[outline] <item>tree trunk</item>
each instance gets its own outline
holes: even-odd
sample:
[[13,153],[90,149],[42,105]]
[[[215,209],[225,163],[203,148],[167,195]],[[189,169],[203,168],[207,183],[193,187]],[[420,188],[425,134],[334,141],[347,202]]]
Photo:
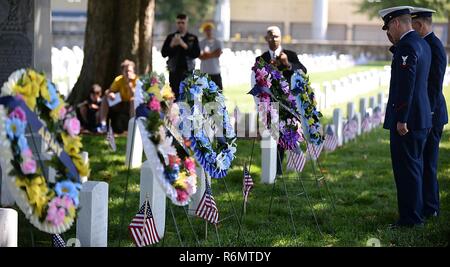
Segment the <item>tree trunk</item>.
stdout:
[[152,63],[153,31],[153,27],[155,16],[155,0],[141,0],[141,8],[139,16],[140,23],[139,40],[140,40],[139,47],[139,58],[144,61],[139,62],[139,73],[146,73],[152,71]]
[[84,59],[82,68],[79,78],[72,91],[67,101],[74,106],[88,98],[90,88],[94,83],[98,83],[104,90],[108,89],[115,77],[120,74],[120,65],[123,60],[128,59],[133,60],[136,64],[136,69],[137,73],[141,74],[151,69],[152,32],[154,17],[155,0],[141,0],[137,1],[119,0],[97,1],[99,0],[88,0],[87,20],[84,49]]

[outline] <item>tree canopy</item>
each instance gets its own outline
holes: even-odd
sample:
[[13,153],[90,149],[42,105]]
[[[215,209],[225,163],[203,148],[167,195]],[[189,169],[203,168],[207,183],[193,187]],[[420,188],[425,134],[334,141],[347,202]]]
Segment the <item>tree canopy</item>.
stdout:
[[157,20],[173,22],[177,14],[184,13],[188,15],[191,22],[194,23],[198,22],[204,19],[207,14],[211,12],[213,7],[216,1],[214,0],[156,0],[156,5],[155,16]]
[[447,18],[450,8],[450,0],[361,0],[358,4],[358,12],[362,13],[366,13],[372,18],[378,16],[378,11],[381,9],[396,6],[407,5],[412,6],[423,7],[433,9],[437,11],[437,16],[443,18]]

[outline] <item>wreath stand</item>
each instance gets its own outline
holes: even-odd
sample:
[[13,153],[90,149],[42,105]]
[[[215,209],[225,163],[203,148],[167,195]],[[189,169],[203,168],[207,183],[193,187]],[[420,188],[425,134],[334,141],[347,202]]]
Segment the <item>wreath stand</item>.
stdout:
[[[327,194],[328,194],[333,210],[335,210],[335,199],[327,183],[318,159],[314,159],[311,154],[311,150],[307,149],[307,153],[309,154],[309,158],[311,162],[311,166],[313,173],[313,179],[304,179],[301,174],[297,171],[297,181],[301,187],[301,191],[295,191],[295,197],[304,195],[312,215],[313,215],[318,232],[323,235],[315,212],[312,203],[310,196],[307,191],[305,185],[305,181],[314,181],[319,190],[320,198],[323,199],[321,191],[321,185],[325,184]],[[297,231],[295,225],[294,216],[290,202],[290,198],[285,179],[285,174],[276,177],[272,187],[268,211],[268,215],[271,215],[272,204],[275,193],[276,180],[281,179],[283,185],[283,189],[287,204],[291,223],[294,235],[297,235]],[[281,107],[292,113],[298,120],[303,122],[302,124],[304,132],[308,132],[305,123],[306,119],[302,115],[301,117],[295,112],[290,109],[283,104],[277,101]],[[249,169],[250,170],[253,158],[254,146],[256,139],[254,139],[250,158]],[[309,138],[303,137],[307,146],[311,144]],[[280,156],[278,149],[277,152],[277,160],[281,167]],[[245,216],[245,203],[243,203],[242,218]],[[271,95],[272,100],[276,99]],[[315,146],[310,146],[315,150]]]
[[[123,200],[122,211],[120,222],[120,229],[124,229],[124,223],[126,207],[128,192],[128,187],[130,175],[131,167],[131,157],[129,157],[127,166],[127,171],[125,188]],[[168,209],[172,218],[176,232],[177,237],[181,247],[185,247],[183,241],[181,238],[181,233],[178,226],[172,206],[173,204],[170,200],[167,206],[166,211]],[[201,245],[199,241],[187,212],[187,209],[184,205],[183,209],[186,216],[195,239],[198,246]],[[132,131],[132,136],[134,137],[136,129],[137,122],[137,118],[135,116]],[[123,234],[120,230],[119,239],[119,248],[123,239]],[[131,139],[131,147],[135,146],[134,145],[134,138]],[[165,238],[162,238],[161,246],[164,246]],[[175,142],[178,139],[174,138]],[[166,214],[167,217],[167,211]]]

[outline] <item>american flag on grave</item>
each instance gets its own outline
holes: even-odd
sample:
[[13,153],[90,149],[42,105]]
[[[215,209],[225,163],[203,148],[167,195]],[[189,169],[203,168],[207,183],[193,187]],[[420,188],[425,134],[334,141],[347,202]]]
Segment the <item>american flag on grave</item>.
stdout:
[[380,108],[378,107],[377,106],[374,110],[371,120],[371,122],[375,125],[377,125],[381,123],[382,121],[382,113]]
[[137,247],[147,246],[159,242],[160,238],[157,232],[156,226],[153,215],[151,209],[149,201],[146,199],[128,227],[132,238],[134,242]]
[[361,128],[362,132],[367,132],[369,131],[371,126],[371,122],[370,118],[367,113],[366,115],[363,119],[361,123]]
[[214,199],[212,195],[211,188],[209,184],[207,179],[205,177],[205,180],[206,188],[201,200],[197,208],[196,213],[197,216],[204,219],[209,222],[213,224],[217,224],[219,220],[218,208],[217,207]]
[[109,125],[107,134],[106,139],[108,142],[113,152],[116,152],[117,148],[116,146],[114,134],[112,129],[111,125]]
[[356,137],[357,131],[358,130],[357,127],[358,127],[357,122],[355,119],[350,119],[352,120],[348,120],[344,125],[343,129],[343,133],[344,137],[348,140],[353,139]]
[[250,190],[253,188],[254,184],[254,183],[250,174],[248,170],[247,166],[244,166],[244,173],[243,186],[243,190],[244,202],[247,203]]
[[66,244],[62,237],[58,234],[52,234],[52,243],[53,247],[66,247]]
[[336,148],[338,144],[338,139],[331,126],[329,125],[328,124],[325,136],[325,139],[323,143],[323,146],[326,151],[334,151]]
[[309,143],[307,145],[307,151],[310,156],[312,160],[316,160],[318,159],[323,148],[323,142],[319,145],[317,145]]
[[299,149],[296,151],[290,151],[288,152],[287,169],[290,170],[294,170],[300,172],[302,171],[305,165],[306,161],[306,157],[304,153]]

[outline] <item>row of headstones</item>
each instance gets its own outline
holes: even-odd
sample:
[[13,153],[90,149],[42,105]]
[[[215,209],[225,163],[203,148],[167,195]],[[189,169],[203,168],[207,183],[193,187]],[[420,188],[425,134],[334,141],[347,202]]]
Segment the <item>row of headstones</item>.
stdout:
[[[108,184],[104,182],[87,181],[88,177],[81,177],[82,187],[79,196],[79,202],[80,210],[77,216],[76,225],[76,238],[74,243],[84,247],[107,247],[108,215]],[[15,203],[14,199],[6,184],[8,176],[5,165],[7,163],[0,160],[1,166],[1,189],[0,197],[1,201],[0,216],[0,247],[17,247],[18,243],[18,215],[17,211],[11,208]],[[51,155],[47,150],[45,143],[40,136],[27,134],[28,141],[32,148],[33,154],[44,163],[44,177],[47,177],[48,181],[54,183],[55,179],[56,171],[45,163],[51,159]],[[88,153],[83,151],[82,156],[86,163],[88,160]]]
[[390,73],[388,70],[381,71],[373,70],[350,75],[339,80],[335,80],[331,82],[323,82],[321,91],[319,84],[312,84],[312,86],[315,91],[318,107],[321,111],[336,104],[345,103],[349,99],[353,99],[359,95],[362,94],[368,93],[379,88],[380,86],[387,85],[389,81]]
[[[348,117],[344,118],[342,110],[339,108],[334,109],[333,114],[333,124],[329,126],[332,126],[333,131],[337,138],[338,142],[338,146],[342,146],[344,144],[349,142],[357,137],[363,133],[362,121],[366,117],[372,118],[375,109],[378,108],[383,112],[386,105],[386,101],[384,93],[378,93],[377,97],[373,96],[369,98],[369,102],[367,102],[367,98],[360,98],[359,103],[359,112],[357,112],[355,107],[354,102],[347,102],[347,116]],[[356,127],[355,135],[348,137],[345,136],[344,131],[345,124],[351,120],[356,120]],[[379,125],[381,121],[376,124],[370,122],[366,131],[370,131]]]

